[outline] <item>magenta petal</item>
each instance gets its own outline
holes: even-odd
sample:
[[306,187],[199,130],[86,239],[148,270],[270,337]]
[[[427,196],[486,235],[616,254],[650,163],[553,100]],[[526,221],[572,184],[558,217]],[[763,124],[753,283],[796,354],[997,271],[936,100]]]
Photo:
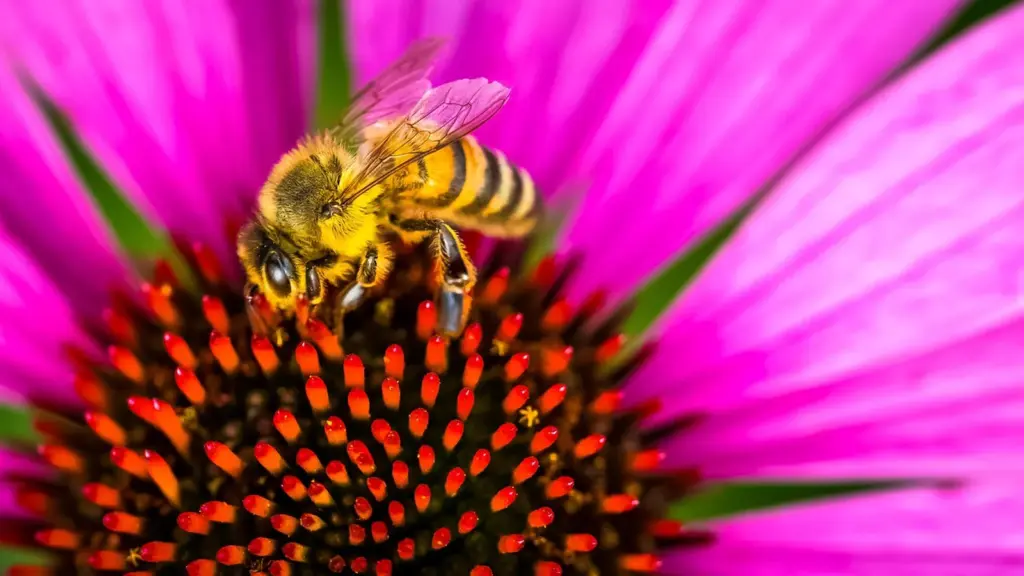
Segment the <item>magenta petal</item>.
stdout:
[[4,519],[31,518],[35,515],[21,507],[17,502],[17,493],[20,483],[12,482],[12,478],[38,478],[43,479],[52,476],[53,470],[33,454],[4,447],[0,447],[0,528]]
[[0,366],[4,366],[0,378],[0,389],[5,397],[28,395],[34,398],[67,399],[72,379],[72,372],[66,356],[66,346],[72,346],[86,353],[95,353],[94,344],[76,323],[74,313],[67,299],[25,251],[0,229],[0,261],[4,262],[0,270]]
[[[457,12],[465,12],[468,6],[467,2],[460,0],[382,0],[371,2],[349,0],[344,3],[342,18],[347,27],[347,34],[350,39],[348,48],[353,65],[353,81],[358,86],[364,85],[402,55],[410,43],[416,39],[434,35],[450,38],[452,32],[458,30],[459,20],[453,17]],[[446,23],[451,27],[441,31],[423,21],[424,13],[440,15],[431,22]]]
[[23,451],[5,447],[0,447],[0,478],[8,478],[11,473],[17,474],[30,475],[41,477],[45,477],[53,474],[53,469],[33,453],[27,453]]
[[0,123],[4,128],[0,133],[0,224],[19,239],[36,264],[71,296],[79,312],[95,314],[109,301],[109,289],[119,285],[126,276],[126,270],[116,254],[108,231],[67,164],[62,152],[41,115],[18,83],[13,71],[4,62],[0,62]]
[[666,444],[670,465],[699,467],[708,478],[829,476],[834,478],[931,476],[945,477],[981,474],[1024,474],[1024,460],[1017,456],[1024,439],[1024,397],[1021,393],[1020,343],[1024,340],[1024,322],[1020,321],[938,349],[817,386],[775,395],[729,409],[721,409]]
[[713,529],[716,535],[715,546],[676,553],[666,559],[671,573],[757,576],[863,574],[894,576],[975,576],[1019,573],[1024,567],[1024,526],[1018,520],[1024,513],[1024,499],[1017,485],[979,485],[961,489],[915,489],[784,508],[721,521]]
[[[254,140],[252,152],[256,170],[242,196],[248,206],[258,189],[251,184],[261,185],[273,164],[309,129],[314,102],[317,45],[316,4],[315,0],[290,0],[286,2],[253,2],[245,0],[230,0],[230,25],[235,31],[235,56],[240,60],[233,65],[240,69],[241,83],[232,87],[237,91],[224,100],[224,107],[241,105],[247,114],[246,136]],[[222,28],[210,23],[203,39],[210,40],[222,34]],[[242,134],[235,134],[234,144],[245,145]]]
[[[783,455],[785,442],[820,434],[778,464],[800,465],[852,457],[848,443],[864,442],[865,460],[881,464],[878,470],[862,468],[859,475],[891,472],[899,458],[933,459],[925,473],[944,468],[950,473],[1007,468],[999,458],[1023,431],[1005,415],[986,432],[983,415],[998,409],[1024,372],[1024,356],[1016,354],[1024,328],[1021,275],[1024,264],[1024,150],[1019,137],[1024,119],[1019,93],[1024,87],[1024,65],[1006,52],[1024,32],[1024,10],[1017,9],[950,47],[846,121],[820,148],[799,165],[719,255],[665,320],[660,353],[631,381],[634,400],[658,394],[670,408],[663,416],[694,411],[707,413],[706,428],[693,432],[705,457],[717,459],[743,441],[752,453],[759,442]],[[942,425],[942,413],[972,421],[971,442]],[[745,472],[763,473],[772,463],[756,460]],[[920,430],[911,428],[920,415]]]
[[254,196],[271,165],[306,130],[311,101],[314,34],[310,32],[313,10],[311,2],[201,2],[187,10],[175,3],[51,1],[10,4],[2,30],[12,56],[68,111],[75,125],[115,180],[146,213],[163,221],[171,230],[211,244],[226,258],[233,253],[224,228],[224,217],[240,215]]
[[895,3],[884,0],[844,2],[734,1],[677,3],[660,23],[653,41],[641,55],[600,130],[591,141],[581,173],[596,179],[563,243],[587,256],[579,282],[580,291],[603,285],[616,296],[623,295],[696,238],[721,221],[763,185],[926,40],[957,3],[953,0]]
[[0,405],[14,405],[23,404],[26,400],[25,395],[2,383],[0,383]]
[[602,119],[655,30],[659,18],[667,9],[669,1],[568,0],[564,1],[526,0],[517,2],[453,0],[391,0],[379,2],[349,2],[350,30],[359,79],[365,82],[395,58],[416,38],[440,35],[449,39],[446,54],[432,78],[436,83],[482,76],[509,86],[513,94],[505,108],[476,134],[487,144],[503,151],[508,157],[529,170],[543,192],[552,194],[567,184],[567,174],[585,148],[584,143],[596,132]]
[[4,483],[0,483],[0,515],[4,518],[11,518],[18,519],[31,517],[30,513],[24,510],[17,504],[16,497],[17,486]]

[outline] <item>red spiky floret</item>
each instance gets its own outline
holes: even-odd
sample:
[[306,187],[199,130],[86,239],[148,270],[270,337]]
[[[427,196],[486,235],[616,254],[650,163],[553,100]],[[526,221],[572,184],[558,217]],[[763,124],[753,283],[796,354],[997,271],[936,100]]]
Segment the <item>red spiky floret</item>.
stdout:
[[[702,537],[661,516],[664,500],[692,487],[696,476],[662,470],[663,455],[653,444],[662,429],[643,434],[637,424],[654,406],[624,412],[618,385],[632,367],[628,358],[616,369],[624,340],[615,330],[623,314],[612,313],[601,323],[592,321],[596,298],[576,308],[558,295],[569,269],[547,259],[534,273],[523,274],[516,263],[496,261],[482,267],[480,291],[467,328],[456,341],[435,334],[438,312],[423,278],[424,256],[417,253],[400,258],[384,291],[345,317],[342,332],[330,329],[331,309],[302,306],[293,319],[277,315],[257,296],[253,301],[257,313],[274,328],[269,334],[251,332],[241,294],[224,286],[220,266],[201,245],[194,253],[207,294],[193,298],[166,276],[143,287],[144,310],[120,309],[103,315],[110,332],[109,365],[80,373],[74,386],[90,411],[70,416],[86,423],[85,432],[52,426],[39,453],[61,476],[57,486],[23,486],[17,500],[35,519],[14,521],[35,526],[33,544],[52,551],[56,564],[40,574],[64,574],[86,565],[100,572],[148,575],[179,573],[210,576],[240,570],[276,575],[337,573],[388,574],[601,574],[653,572],[660,566],[659,553],[669,546],[694,544]],[[60,481],[79,488],[61,492]]]

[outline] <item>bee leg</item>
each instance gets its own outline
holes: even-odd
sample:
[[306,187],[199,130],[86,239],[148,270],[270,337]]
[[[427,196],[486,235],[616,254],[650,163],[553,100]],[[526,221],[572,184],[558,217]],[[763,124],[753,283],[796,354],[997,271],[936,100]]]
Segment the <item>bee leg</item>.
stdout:
[[471,293],[476,281],[476,270],[458,233],[444,222],[436,221],[431,249],[440,266],[439,323],[441,332],[447,336],[454,338],[460,335],[467,322],[471,306]]
[[338,292],[333,311],[333,330],[338,336],[339,340],[343,338],[344,332],[344,318],[345,314],[359,307],[365,300],[369,293],[369,289],[363,286],[357,281],[353,281]]
[[258,286],[251,282],[247,282],[244,289],[245,305],[247,316],[254,333],[265,336],[269,335],[271,328],[259,310],[257,310],[253,303],[253,297],[257,295],[259,291]]
[[338,309],[344,313],[358,308],[365,300],[369,293],[369,289],[361,284],[357,281],[353,281],[341,291],[338,297]]
[[362,304],[370,293],[372,288],[382,283],[387,277],[392,267],[394,256],[393,252],[387,244],[382,243],[370,246],[361,260],[356,275],[356,280],[352,282],[341,291],[338,297],[338,308],[342,313],[353,310]]

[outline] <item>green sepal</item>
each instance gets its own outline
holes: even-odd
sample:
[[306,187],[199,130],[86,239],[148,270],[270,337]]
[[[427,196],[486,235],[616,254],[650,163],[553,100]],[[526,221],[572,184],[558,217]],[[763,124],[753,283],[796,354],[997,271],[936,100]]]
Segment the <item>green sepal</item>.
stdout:
[[22,74],[23,85],[42,113],[51,128],[81,184],[89,194],[120,248],[133,262],[144,277],[148,277],[156,260],[161,259],[167,261],[184,287],[193,286],[194,279],[185,261],[165,231],[149,222],[117,187],[80,138],[68,117],[58,106],[36,83]]
[[0,574],[6,574],[11,567],[18,565],[34,565],[43,566],[47,565],[48,555],[42,552],[33,551],[20,548],[16,548],[0,546]]
[[967,3],[947,22],[945,26],[922,50],[911,59],[911,64],[916,63],[952,41],[1000,14],[1005,10],[1019,4],[1021,0],[975,0]]
[[624,323],[624,331],[627,336],[634,337],[644,334],[683,291],[732,235],[751,211],[753,205],[747,205],[708,232],[689,249],[667,264],[640,288],[633,295],[633,311]]
[[763,483],[733,483],[713,485],[670,505],[669,517],[684,522],[696,522],[728,517],[744,513],[821,500],[840,498],[907,486],[909,482],[886,481],[840,482],[838,483],[767,482]]
[[22,407],[0,403],[0,445],[35,442],[38,438],[32,426],[30,413]]
[[349,58],[346,35],[346,19],[339,0],[320,0],[318,12],[318,63],[314,127],[320,129],[332,127],[339,122],[351,96],[351,63]]

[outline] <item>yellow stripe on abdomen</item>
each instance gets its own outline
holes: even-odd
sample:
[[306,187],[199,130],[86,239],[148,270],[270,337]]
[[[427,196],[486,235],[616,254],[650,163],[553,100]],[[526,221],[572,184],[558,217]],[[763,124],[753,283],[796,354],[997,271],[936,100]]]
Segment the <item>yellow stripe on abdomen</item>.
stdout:
[[515,173],[513,177],[515,179],[513,195],[514,199],[507,207],[505,217],[517,220],[522,220],[535,216],[536,208],[539,208],[537,193],[534,183],[529,173],[524,170],[518,168],[514,168]]
[[473,136],[468,136],[421,160],[415,165],[424,184],[423,189],[414,196],[414,203],[426,209],[431,216],[448,221],[459,227],[484,231],[498,232],[497,236],[510,237],[519,236],[529,231],[536,222],[540,205],[534,183],[529,174],[509,162],[502,152],[483,148]]
[[466,136],[459,141],[465,153],[466,167],[465,171],[466,177],[465,185],[458,199],[451,205],[450,209],[457,212],[468,214],[480,211],[475,207],[481,191],[487,181],[488,158],[486,153],[473,136]]
[[494,189],[486,206],[481,214],[484,218],[493,219],[504,211],[510,203],[514,201],[513,193],[514,183],[514,169],[510,164],[504,154],[499,151],[491,151],[491,156],[494,160],[494,165],[488,172],[489,176],[493,176],[496,181],[488,184]]
[[423,187],[416,195],[414,199],[416,203],[426,207],[441,208],[446,208],[452,205],[458,199],[465,189],[467,177],[466,173],[467,167],[466,153],[461,141],[451,142],[446,148],[420,159],[416,164],[417,175],[424,183]]

